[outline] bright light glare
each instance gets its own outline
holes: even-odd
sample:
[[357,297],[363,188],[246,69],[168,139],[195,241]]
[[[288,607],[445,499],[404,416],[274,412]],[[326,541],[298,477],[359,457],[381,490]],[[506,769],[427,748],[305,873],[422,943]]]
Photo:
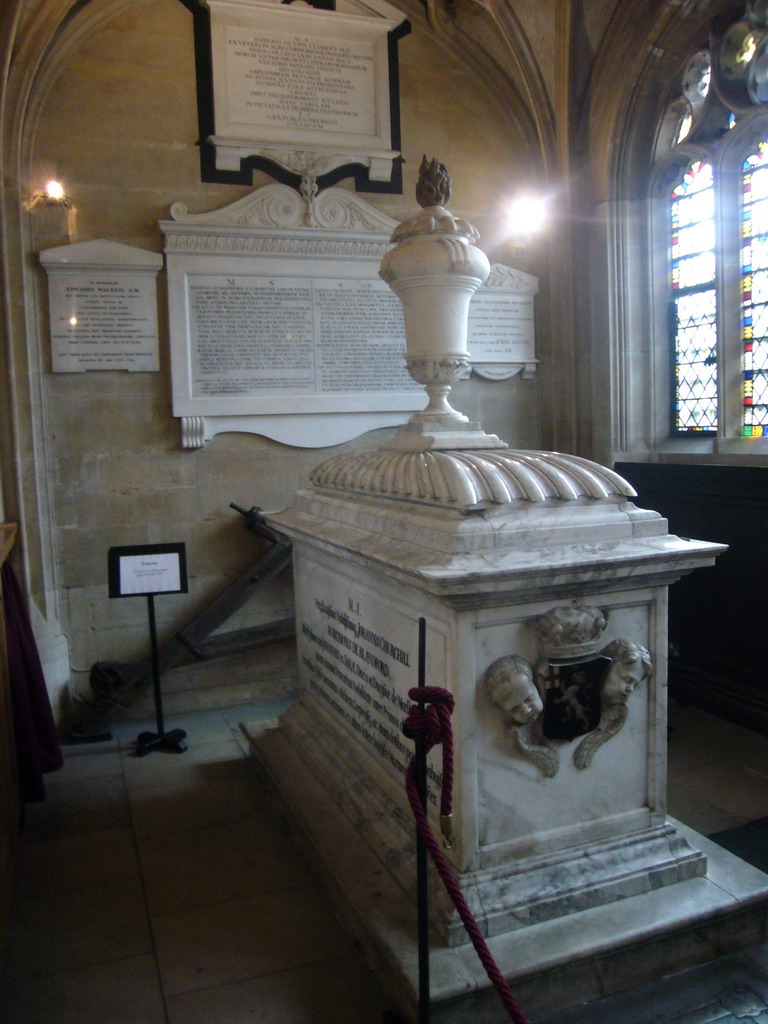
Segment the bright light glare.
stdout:
[[45,185],[45,191],[47,198],[54,200],[59,200],[63,199],[65,194],[63,186],[57,181],[51,180]]
[[511,230],[516,237],[527,237],[540,231],[546,224],[549,218],[549,204],[547,200],[541,197],[533,196],[521,196],[511,202],[508,208],[507,218]]
[[740,51],[736,57],[737,62],[742,63],[749,63],[752,59],[756,51],[757,41],[753,33],[749,33],[744,40]]
[[71,326],[76,326],[78,322],[77,317],[73,316],[74,317],[71,317],[69,321]]

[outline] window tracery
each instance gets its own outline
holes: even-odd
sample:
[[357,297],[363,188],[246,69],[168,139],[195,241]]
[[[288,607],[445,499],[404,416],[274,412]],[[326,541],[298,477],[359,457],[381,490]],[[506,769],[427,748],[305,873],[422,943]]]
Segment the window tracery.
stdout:
[[678,92],[672,97],[658,128],[652,194],[658,198],[655,237],[668,251],[666,293],[668,343],[670,351],[670,436],[768,437],[768,14],[759,3],[749,4],[743,18],[729,26],[714,26],[708,49],[697,50],[680,71]]

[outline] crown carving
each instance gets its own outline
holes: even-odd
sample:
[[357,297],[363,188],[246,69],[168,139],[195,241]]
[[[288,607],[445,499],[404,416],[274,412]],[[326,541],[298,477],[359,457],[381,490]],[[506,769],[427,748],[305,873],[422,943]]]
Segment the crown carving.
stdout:
[[575,599],[568,605],[556,607],[532,620],[532,625],[538,636],[545,656],[548,660],[557,661],[587,658],[597,651],[601,636],[607,623],[607,614],[597,607],[585,605],[580,599]]

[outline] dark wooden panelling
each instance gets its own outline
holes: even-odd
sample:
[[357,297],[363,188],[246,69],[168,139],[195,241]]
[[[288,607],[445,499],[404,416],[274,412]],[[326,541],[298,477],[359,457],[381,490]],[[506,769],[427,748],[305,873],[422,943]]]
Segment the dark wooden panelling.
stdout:
[[658,511],[668,519],[671,534],[728,544],[728,550],[718,558],[715,567],[697,570],[670,587],[669,639],[670,643],[670,690],[675,695],[695,702],[768,733],[768,670],[765,652],[768,622],[768,469],[753,467],[619,463],[615,467],[638,491],[637,505]]

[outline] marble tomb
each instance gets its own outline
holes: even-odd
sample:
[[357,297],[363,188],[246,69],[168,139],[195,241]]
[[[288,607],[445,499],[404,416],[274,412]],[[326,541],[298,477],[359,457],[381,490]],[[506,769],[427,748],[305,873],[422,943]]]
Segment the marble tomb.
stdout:
[[[427,618],[426,680],[455,694],[455,842],[447,854],[492,950],[528,1016],[573,1004],[764,939],[768,877],[704,841],[666,816],[666,589],[682,575],[713,562],[723,546],[673,537],[661,515],[635,506],[633,488],[610,469],[561,453],[515,451],[450,407],[449,392],[468,364],[466,330],[468,301],[489,272],[474,229],[444,208],[448,191],[442,167],[426,165],[418,193],[423,212],[396,228],[380,272],[404,304],[408,370],[428,391],[429,404],[375,451],[343,453],[320,464],[289,507],[268,520],[294,542],[300,697],[274,728],[253,737],[254,749],[293,813],[343,917],[408,1019],[416,1019],[417,993],[414,830],[403,788],[403,772],[413,750],[401,731],[416,678],[418,618]],[[489,1023],[508,1019],[438,881],[431,892],[433,1021]],[[436,830],[441,761],[430,761],[430,806]]]

